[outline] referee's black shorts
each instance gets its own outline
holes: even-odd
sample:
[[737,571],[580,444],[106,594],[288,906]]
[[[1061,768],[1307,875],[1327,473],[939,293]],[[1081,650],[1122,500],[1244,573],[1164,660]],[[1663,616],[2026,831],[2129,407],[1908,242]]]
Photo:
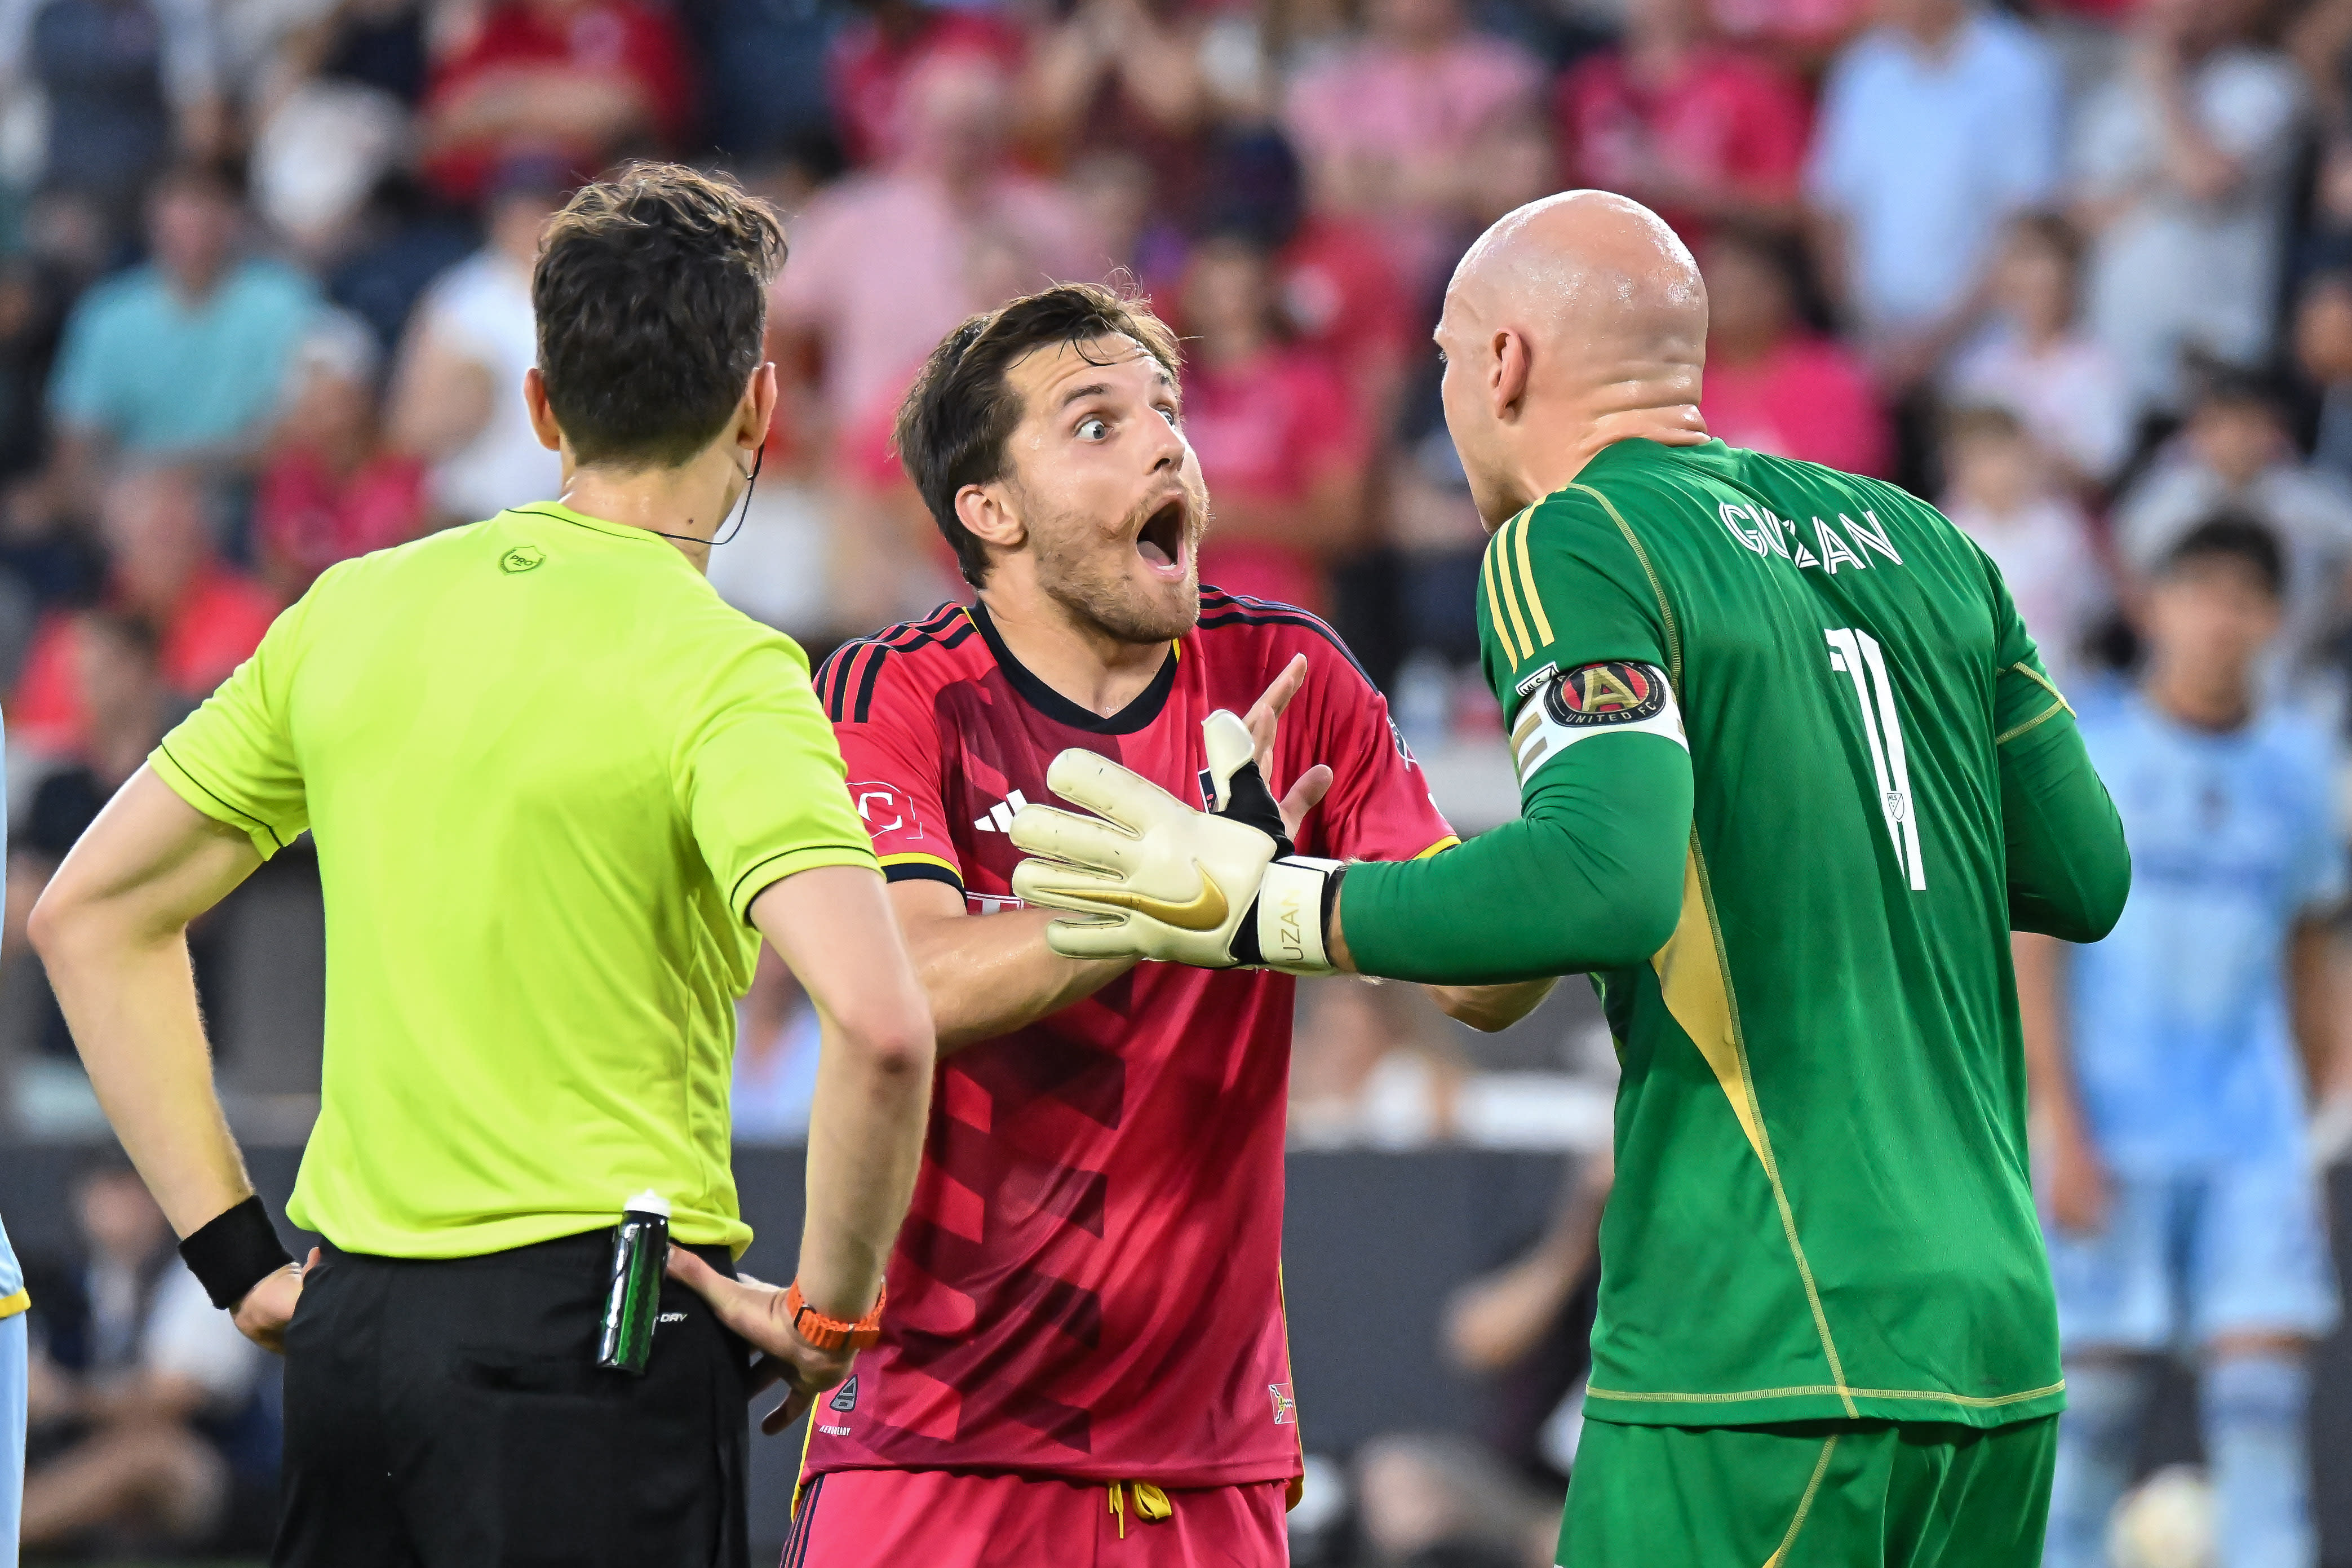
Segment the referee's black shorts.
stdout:
[[[666,1279],[649,1369],[643,1377],[599,1370],[593,1363],[612,1237],[601,1231],[482,1257],[447,1260],[394,1259],[328,1250],[310,1275],[286,1340],[284,1507],[273,1563],[293,1568],[748,1568],[745,1493],[749,1351],[692,1292]],[[695,1248],[708,1261],[732,1273],[725,1248]]]

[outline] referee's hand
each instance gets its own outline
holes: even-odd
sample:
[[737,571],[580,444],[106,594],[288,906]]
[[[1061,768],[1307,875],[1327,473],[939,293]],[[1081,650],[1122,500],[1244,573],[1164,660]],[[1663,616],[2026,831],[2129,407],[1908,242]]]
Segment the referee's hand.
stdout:
[[785,1290],[744,1275],[730,1279],[683,1246],[670,1246],[667,1272],[703,1298],[722,1324],[763,1353],[751,1371],[753,1394],[780,1382],[785,1388],[784,1399],[761,1420],[761,1432],[773,1436],[789,1428],[802,1417],[818,1394],[841,1384],[848,1375],[856,1353],[853,1351],[826,1352],[812,1345],[797,1332],[784,1310]]

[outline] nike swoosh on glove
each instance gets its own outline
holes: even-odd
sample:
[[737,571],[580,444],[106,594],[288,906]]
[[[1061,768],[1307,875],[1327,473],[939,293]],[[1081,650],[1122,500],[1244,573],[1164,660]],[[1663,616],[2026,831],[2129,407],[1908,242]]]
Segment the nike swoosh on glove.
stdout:
[[1013,876],[1013,892],[1024,900],[1082,917],[1050,922],[1045,937],[1055,952],[1074,958],[1135,957],[1213,968],[1262,964],[1301,975],[1330,973],[1324,940],[1328,892],[1343,867],[1338,862],[1297,855],[1282,826],[1279,809],[1256,767],[1246,726],[1222,709],[1203,722],[1204,739],[1219,814],[1202,813],[1116,763],[1082,749],[1062,752],[1048,770],[1047,784],[1056,795],[1093,816],[1033,804],[1013,816],[1011,837],[1027,856]]

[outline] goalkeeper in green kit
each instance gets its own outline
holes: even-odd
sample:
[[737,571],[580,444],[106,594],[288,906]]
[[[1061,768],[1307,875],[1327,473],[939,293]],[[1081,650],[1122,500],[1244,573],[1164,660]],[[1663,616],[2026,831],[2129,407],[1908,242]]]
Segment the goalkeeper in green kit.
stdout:
[[2119,820],[1994,566],[1935,510],[1888,485],[1710,441],[1698,414],[1707,307],[1690,254],[1654,214],[1621,197],[1577,191],[1519,209],[1486,234],[1456,270],[1438,331],[1448,426],[1491,528],[1478,606],[1486,673],[1506,710],[1522,817],[1423,862],[1339,865],[1295,855],[1270,795],[1286,784],[1211,761],[1218,810],[1199,812],[1092,752],[1065,752],[1048,780],[1073,811],[1035,805],[1014,819],[1021,896],[1072,913],[1048,929],[1057,952],[1478,984],[1589,972],[1622,1060],[1586,1426],[1564,1518],[1559,1557],[1575,1568],[2037,1564],[2063,1391],[2053,1292],[2029,1184],[2025,1075],[2010,952],[2012,929],[2096,941],[2120,915],[2130,877]]

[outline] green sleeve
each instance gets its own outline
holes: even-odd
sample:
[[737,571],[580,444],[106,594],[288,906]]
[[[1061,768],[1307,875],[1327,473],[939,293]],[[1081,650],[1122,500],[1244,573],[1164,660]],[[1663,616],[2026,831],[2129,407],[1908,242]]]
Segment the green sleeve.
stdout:
[[2011,927],[2081,943],[2103,939],[2120,917],[2130,885],[2130,860],[2118,815],[2087,753],[2071,707],[2051,679],[2003,583],[1988,562],[2001,626],[1995,686],[1994,730],[2000,773]]
[[1666,944],[1679,916],[1692,816],[1693,780],[1687,750],[1661,735],[1624,734],[1574,746],[1541,769],[1527,788],[1521,817],[1428,859],[1352,865],[1340,884],[1339,926],[1356,969],[1362,973],[1435,984],[1494,984],[1640,964]]
[[[1340,928],[1356,967],[1364,973],[1441,984],[1491,984],[1643,963],[1666,943],[1679,917],[1694,803],[1688,749],[1676,737],[1603,729],[1554,752],[1523,741],[1514,748],[1523,765],[1521,817],[1422,862],[1353,866],[1340,885]],[[1536,705],[1549,685],[1586,666],[1618,660],[1665,672],[1680,662],[1673,619],[1633,533],[1597,494],[1570,487],[1497,530],[1480,577],[1478,616],[1485,669],[1514,735],[1532,735]]]

